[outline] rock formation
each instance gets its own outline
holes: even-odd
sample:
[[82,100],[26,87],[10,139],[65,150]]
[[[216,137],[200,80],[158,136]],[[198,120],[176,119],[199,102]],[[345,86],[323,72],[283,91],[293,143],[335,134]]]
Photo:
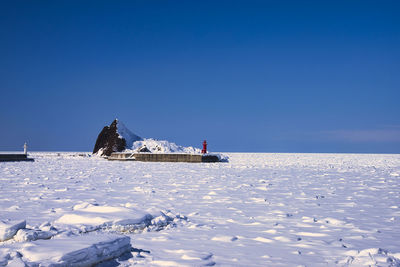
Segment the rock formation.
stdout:
[[115,119],[110,126],[105,126],[98,136],[93,152],[101,156],[110,156],[112,152],[119,152],[131,147],[133,142],[143,140],[142,138],[134,134],[124,126],[124,124]]
[[148,153],[152,153],[151,152],[146,146],[145,144],[143,147],[139,148],[138,152],[144,153],[144,152]]

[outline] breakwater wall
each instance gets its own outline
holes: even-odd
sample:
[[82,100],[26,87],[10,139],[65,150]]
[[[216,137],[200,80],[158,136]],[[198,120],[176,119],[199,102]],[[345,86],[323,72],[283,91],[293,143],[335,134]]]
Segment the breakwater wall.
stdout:
[[112,153],[108,158],[108,160],[116,160],[127,161],[131,160],[149,162],[187,162],[191,163],[212,162],[218,162],[220,161],[218,156],[214,155],[190,154],[174,154],[170,153],[166,154],[156,153]]

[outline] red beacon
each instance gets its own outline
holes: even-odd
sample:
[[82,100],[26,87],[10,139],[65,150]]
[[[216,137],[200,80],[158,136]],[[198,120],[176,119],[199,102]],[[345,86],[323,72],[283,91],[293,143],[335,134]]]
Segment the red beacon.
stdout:
[[208,153],[207,152],[207,143],[205,139],[203,143],[203,148],[201,153],[204,154]]

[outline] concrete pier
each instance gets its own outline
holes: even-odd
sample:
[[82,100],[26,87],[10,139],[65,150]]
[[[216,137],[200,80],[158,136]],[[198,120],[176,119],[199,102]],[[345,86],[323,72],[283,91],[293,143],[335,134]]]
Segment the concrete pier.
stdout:
[[108,160],[112,160],[127,161],[133,161],[136,159],[132,156],[135,154],[131,153],[127,153],[115,152],[111,154],[111,155],[107,157]]
[[114,160],[127,161],[131,160],[149,162],[188,162],[192,163],[211,162],[220,162],[219,157],[215,155],[211,155],[205,154],[207,155],[197,154],[174,154],[170,153],[166,154],[154,153],[112,153],[108,158],[108,160]]
[[27,157],[27,154],[11,154],[13,153],[7,154],[1,154],[0,152],[0,162],[13,161],[34,161],[34,159],[30,158]]

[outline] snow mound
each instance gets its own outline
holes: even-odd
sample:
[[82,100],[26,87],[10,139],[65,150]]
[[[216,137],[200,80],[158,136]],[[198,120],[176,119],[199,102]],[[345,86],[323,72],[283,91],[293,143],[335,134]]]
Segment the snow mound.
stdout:
[[4,221],[0,220],[0,241],[5,241],[14,237],[18,230],[26,227],[26,222],[25,220],[19,221]]
[[40,240],[33,242],[25,243],[18,251],[22,256],[22,260],[28,264],[28,266],[34,265],[47,266],[91,266],[102,261],[116,258],[131,250],[130,239],[128,236],[124,236],[112,234],[99,234],[97,235],[86,235],[71,237],[66,237],[48,240]]
[[181,153],[196,154],[200,154],[201,150],[197,148],[191,147],[186,147],[180,146],[172,142],[170,142],[163,140],[157,140],[149,138],[150,139],[145,139],[133,142],[132,148],[131,149],[135,152],[140,152],[138,151],[145,147],[152,153]]

